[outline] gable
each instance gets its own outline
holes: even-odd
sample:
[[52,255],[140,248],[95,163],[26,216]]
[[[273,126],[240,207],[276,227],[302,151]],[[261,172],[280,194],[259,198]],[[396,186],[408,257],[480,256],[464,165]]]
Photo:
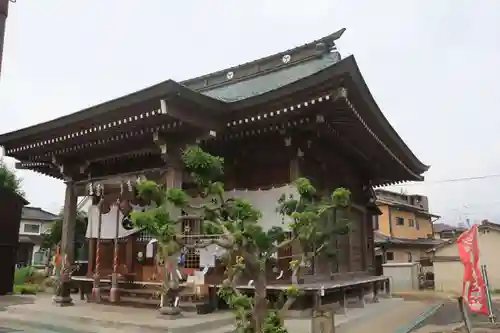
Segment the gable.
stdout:
[[25,206],[22,211],[22,215],[21,219],[23,220],[27,220],[48,221],[52,221],[58,217],[54,214],[46,211],[38,207],[31,207]]

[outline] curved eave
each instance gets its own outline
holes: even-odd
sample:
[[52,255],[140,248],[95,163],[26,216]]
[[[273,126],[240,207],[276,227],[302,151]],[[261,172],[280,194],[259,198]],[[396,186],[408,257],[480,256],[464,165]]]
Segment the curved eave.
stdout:
[[[173,97],[183,99],[197,104],[208,110],[212,110],[220,115],[221,112],[231,111],[230,118],[245,115],[247,109],[285,98],[289,99],[295,95],[325,84],[336,78],[340,81],[352,81],[355,85],[356,90],[368,107],[361,107],[360,112],[364,114],[369,111],[372,119],[378,124],[374,124],[389,137],[390,142],[385,142],[388,148],[397,147],[410,163],[409,168],[412,172],[411,179],[403,179],[419,181],[424,179],[420,174],[428,170],[429,166],[422,164],[407,146],[386,119],[375,102],[360,72],[354,57],[350,56],[325,69],[294,82],[262,94],[231,103],[224,102],[204,95],[194,91],[172,80],[168,80],[137,92],[100,104],[72,114],[6,134],[0,135],[0,145],[5,145],[24,138],[57,129],[77,124],[82,121],[96,118],[122,108],[150,100]],[[401,152],[392,152],[397,154]]]
[[389,122],[380,109],[369,89],[360,71],[354,56],[352,56],[345,59],[350,60],[348,65],[351,78],[366,102],[367,102],[373,114],[384,128],[391,138],[398,146],[411,160],[414,166],[418,169],[418,173],[425,173],[430,167],[419,160],[418,158],[406,144]]
[[394,144],[408,157],[411,162],[415,177],[410,180],[422,181],[423,177],[420,175],[428,170],[430,166],[426,165],[419,160],[397,133],[379,108],[365,82],[360,71],[354,56],[350,56],[333,65],[312,75],[261,95],[254,96],[243,100],[231,103],[229,106],[232,111],[244,113],[246,108],[250,108],[276,100],[288,97],[310,88],[317,86],[324,82],[336,77],[345,77],[346,74],[356,87],[356,89],[367,104],[369,109]]
[[130,106],[154,99],[168,98],[170,96],[187,100],[194,103],[205,106],[205,108],[220,112],[226,105],[226,103],[210,97],[198,93],[172,80],[168,80],[149,87],[115,99],[78,111],[74,113],[18,130],[0,135],[0,145],[3,146],[15,140],[18,140],[30,136],[37,135],[40,133],[58,129],[64,127],[73,125],[79,122],[99,117],[105,114]]

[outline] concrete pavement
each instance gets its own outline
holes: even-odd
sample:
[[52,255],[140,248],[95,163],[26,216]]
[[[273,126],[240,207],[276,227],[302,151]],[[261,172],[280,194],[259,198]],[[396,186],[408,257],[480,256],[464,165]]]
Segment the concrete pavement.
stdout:
[[[21,299],[14,298],[9,300],[0,298],[0,309],[3,305],[4,311],[0,311],[0,321],[1,325],[14,328],[22,328],[26,332],[49,333],[94,333],[131,332],[151,333],[156,332],[187,333],[227,333],[233,330],[233,314],[221,312],[205,315],[198,315],[188,312],[183,319],[169,320],[162,317],[155,311],[148,309],[140,309],[99,304],[90,304],[75,300],[75,306],[63,308],[53,306],[50,295]],[[336,315],[335,320],[337,328],[337,332],[346,333],[364,332],[368,330],[373,333],[384,332],[393,332],[398,326],[403,325],[417,317],[420,313],[428,309],[431,303],[418,301],[406,301],[396,298],[382,299],[380,303],[368,304],[363,308],[357,308],[349,309],[346,315]],[[307,333],[311,331],[311,319],[288,319],[285,323],[290,333]]]

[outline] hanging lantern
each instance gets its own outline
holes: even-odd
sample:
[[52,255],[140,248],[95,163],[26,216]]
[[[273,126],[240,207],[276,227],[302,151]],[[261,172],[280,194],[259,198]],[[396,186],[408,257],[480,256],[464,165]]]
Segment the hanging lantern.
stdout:
[[133,188],[132,184],[130,180],[128,180],[127,183],[128,190],[129,192],[133,192]]
[[122,226],[125,230],[129,231],[133,229],[135,229],[134,228],[130,214],[127,214],[123,216],[122,221]]
[[88,186],[88,192],[89,196],[93,196],[94,194],[93,184],[91,183],[89,183]]

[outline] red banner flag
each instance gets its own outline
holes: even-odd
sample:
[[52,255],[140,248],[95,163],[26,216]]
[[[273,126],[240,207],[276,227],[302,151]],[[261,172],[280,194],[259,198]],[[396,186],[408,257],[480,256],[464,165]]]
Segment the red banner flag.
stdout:
[[471,311],[479,313],[488,314],[488,310],[487,299],[485,291],[485,283],[479,267],[479,251],[477,237],[477,226],[473,225],[470,229],[462,233],[457,240],[459,256],[461,261],[464,266],[464,272],[462,296]]

